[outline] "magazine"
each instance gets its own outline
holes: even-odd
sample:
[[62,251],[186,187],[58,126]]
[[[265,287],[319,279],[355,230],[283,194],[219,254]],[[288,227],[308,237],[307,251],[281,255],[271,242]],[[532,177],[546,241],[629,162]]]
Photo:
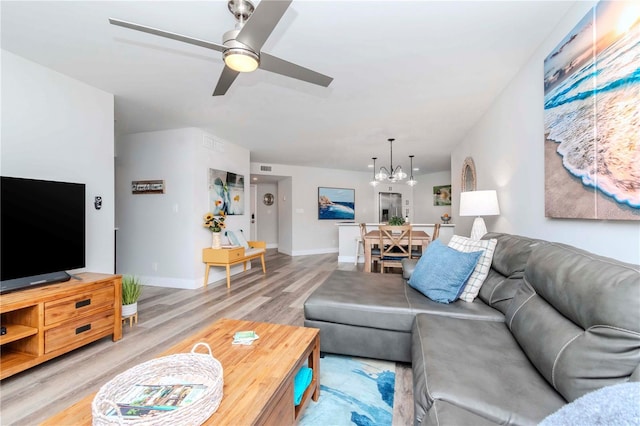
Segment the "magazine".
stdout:
[[[123,417],[140,417],[153,416],[187,406],[195,401],[203,395],[207,387],[202,384],[164,384],[160,385],[135,385],[126,393],[117,399],[117,403],[120,413]],[[106,413],[113,416],[117,415],[115,408]]]

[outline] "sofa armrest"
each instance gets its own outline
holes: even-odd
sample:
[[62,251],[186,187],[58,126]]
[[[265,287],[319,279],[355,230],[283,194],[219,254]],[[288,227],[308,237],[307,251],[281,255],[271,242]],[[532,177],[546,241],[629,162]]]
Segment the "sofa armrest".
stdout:
[[249,247],[254,248],[261,248],[266,249],[266,242],[264,241],[248,241],[248,243]]

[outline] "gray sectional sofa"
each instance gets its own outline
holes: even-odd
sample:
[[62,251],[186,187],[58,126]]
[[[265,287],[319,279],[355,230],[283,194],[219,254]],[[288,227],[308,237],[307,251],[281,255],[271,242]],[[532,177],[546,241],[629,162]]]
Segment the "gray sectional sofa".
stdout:
[[406,284],[416,262],[404,261],[404,280],[397,276],[336,270],[304,303],[305,325],[321,329],[321,351],[412,363],[415,425],[431,425],[536,424],[553,412],[590,391],[614,384],[640,380],[640,267],[595,255],[570,246],[506,234],[489,233],[484,237],[498,240],[489,274],[473,304],[459,300],[448,305],[434,302]]

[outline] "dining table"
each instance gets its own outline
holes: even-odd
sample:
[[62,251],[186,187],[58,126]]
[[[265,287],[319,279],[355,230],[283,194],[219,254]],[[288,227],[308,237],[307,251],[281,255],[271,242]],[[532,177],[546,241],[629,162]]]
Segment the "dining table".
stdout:
[[[364,270],[366,272],[371,272],[372,255],[371,255],[373,246],[380,244],[380,230],[373,230],[368,232],[364,236],[365,261]],[[411,235],[412,245],[421,245],[423,254],[431,239],[430,235],[423,231],[412,231]],[[384,244],[391,243],[390,239],[382,241]],[[408,245],[408,237],[400,241],[404,242]]]

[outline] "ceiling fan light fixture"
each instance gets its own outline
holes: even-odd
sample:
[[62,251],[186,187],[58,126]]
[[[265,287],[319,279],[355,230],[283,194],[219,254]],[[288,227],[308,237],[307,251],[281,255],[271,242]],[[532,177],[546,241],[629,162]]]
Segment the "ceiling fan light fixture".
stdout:
[[253,72],[259,67],[259,56],[250,50],[239,48],[231,48],[224,51],[223,58],[226,66],[237,72]]

